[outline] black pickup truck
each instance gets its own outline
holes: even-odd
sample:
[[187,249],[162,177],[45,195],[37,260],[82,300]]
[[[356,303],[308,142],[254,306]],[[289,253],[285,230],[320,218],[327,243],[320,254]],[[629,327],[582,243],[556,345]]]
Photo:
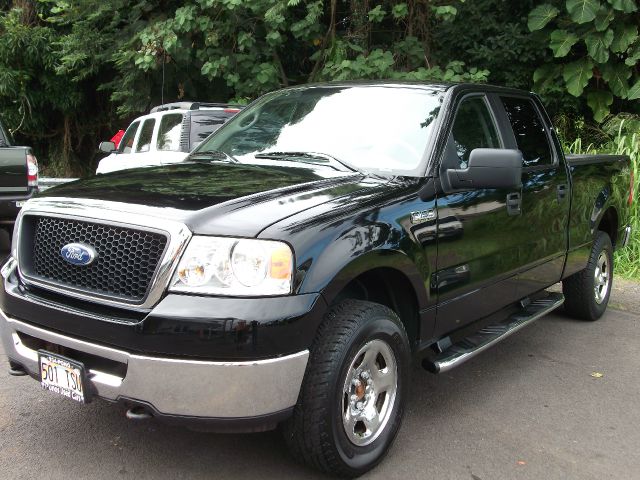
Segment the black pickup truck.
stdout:
[[10,240],[15,220],[22,205],[29,199],[38,192],[38,166],[37,161],[30,147],[14,146],[11,138],[0,123],[0,251],[5,252],[9,250]]
[[[418,362],[432,372],[446,372],[563,304],[567,314],[586,320],[597,320],[607,307],[613,278],[613,250],[625,246],[630,234],[629,207],[634,196],[628,156],[565,156],[539,98],[526,92],[490,86],[407,83],[341,83],[288,88],[261,97],[202,143],[184,163],[107,174],[51,189],[25,204],[15,231],[11,256],[2,269],[0,329],[13,374],[30,374],[47,390],[84,403],[97,397],[126,404],[129,418],[153,417],[214,430],[259,431],[280,426],[295,457],[312,466],[341,476],[357,476],[374,467],[383,457],[397,433],[408,401],[410,362]],[[563,293],[548,292],[546,288],[562,281]]]

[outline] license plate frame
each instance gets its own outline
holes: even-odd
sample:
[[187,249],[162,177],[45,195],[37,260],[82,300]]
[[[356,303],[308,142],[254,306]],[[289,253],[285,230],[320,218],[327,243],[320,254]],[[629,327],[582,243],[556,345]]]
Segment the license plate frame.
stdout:
[[[67,398],[82,404],[88,403],[90,399],[87,394],[87,379],[86,370],[84,364],[59,354],[50,352],[43,350],[39,350],[38,355],[39,375],[42,388],[50,392]],[[43,365],[47,366],[46,373]]]

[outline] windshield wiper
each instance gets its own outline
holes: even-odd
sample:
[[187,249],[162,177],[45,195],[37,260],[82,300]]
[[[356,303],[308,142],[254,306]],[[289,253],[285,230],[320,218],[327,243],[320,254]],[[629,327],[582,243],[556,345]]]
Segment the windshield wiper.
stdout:
[[210,151],[199,151],[191,153],[187,158],[187,160],[210,159],[214,159],[225,160],[231,163],[240,163],[238,159],[231,155],[223,151],[217,150]]
[[[326,165],[338,170],[345,171],[345,168],[352,171],[363,174],[362,171],[350,164],[333,156],[327,154],[316,152],[292,152],[275,151],[269,152],[259,153],[253,156],[257,159],[270,159],[288,161],[297,161],[294,159],[302,159],[304,163],[309,163],[317,165]],[[336,164],[340,166],[341,168],[337,168]]]

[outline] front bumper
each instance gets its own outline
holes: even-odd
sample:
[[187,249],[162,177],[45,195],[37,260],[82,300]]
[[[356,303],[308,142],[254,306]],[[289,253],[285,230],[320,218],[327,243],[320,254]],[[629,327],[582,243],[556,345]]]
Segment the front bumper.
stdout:
[[295,405],[304,374],[309,354],[308,350],[285,356],[266,360],[237,362],[225,361],[219,362],[169,358],[139,355],[85,341],[40,328],[12,318],[0,311],[0,331],[5,351],[11,362],[19,364],[32,376],[37,378],[39,374],[37,350],[33,346],[37,341],[76,353],[76,357],[92,359],[95,364],[122,365],[117,372],[100,370],[98,366],[86,365],[89,385],[88,391],[104,399],[146,405],[157,414],[165,416],[228,420],[264,417],[285,412]]
[[213,431],[255,431],[269,429],[290,415],[297,400],[307,364],[312,337],[326,307],[318,294],[252,299],[167,295],[153,310],[135,313],[135,317],[119,318],[121,309],[94,308],[93,304],[75,302],[71,296],[52,295],[22,284],[17,276],[15,260],[10,259],[1,270],[0,305],[0,338],[12,367],[19,366],[34,378],[39,379],[38,351],[43,350],[62,355],[84,364],[87,374],[87,395],[143,407],[169,422],[193,424]]

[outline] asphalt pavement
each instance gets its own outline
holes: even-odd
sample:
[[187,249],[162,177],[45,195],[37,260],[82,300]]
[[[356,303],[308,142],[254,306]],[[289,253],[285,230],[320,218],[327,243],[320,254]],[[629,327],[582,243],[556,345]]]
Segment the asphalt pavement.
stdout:
[[[614,290],[613,306],[599,322],[587,323],[569,319],[560,312],[548,315],[450,373],[437,376],[415,367],[407,415],[394,446],[382,464],[362,479],[465,479],[469,480],[522,479],[640,479],[640,315],[633,283],[628,291]],[[123,409],[98,400],[84,407],[41,390],[38,383],[27,377],[10,377],[7,372],[7,360],[0,346],[0,478],[7,479],[246,479],[326,478],[292,460],[277,432],[241,435],[226,435],[195,432],[162,424],[154,420],[137,423],[126,420]]]

